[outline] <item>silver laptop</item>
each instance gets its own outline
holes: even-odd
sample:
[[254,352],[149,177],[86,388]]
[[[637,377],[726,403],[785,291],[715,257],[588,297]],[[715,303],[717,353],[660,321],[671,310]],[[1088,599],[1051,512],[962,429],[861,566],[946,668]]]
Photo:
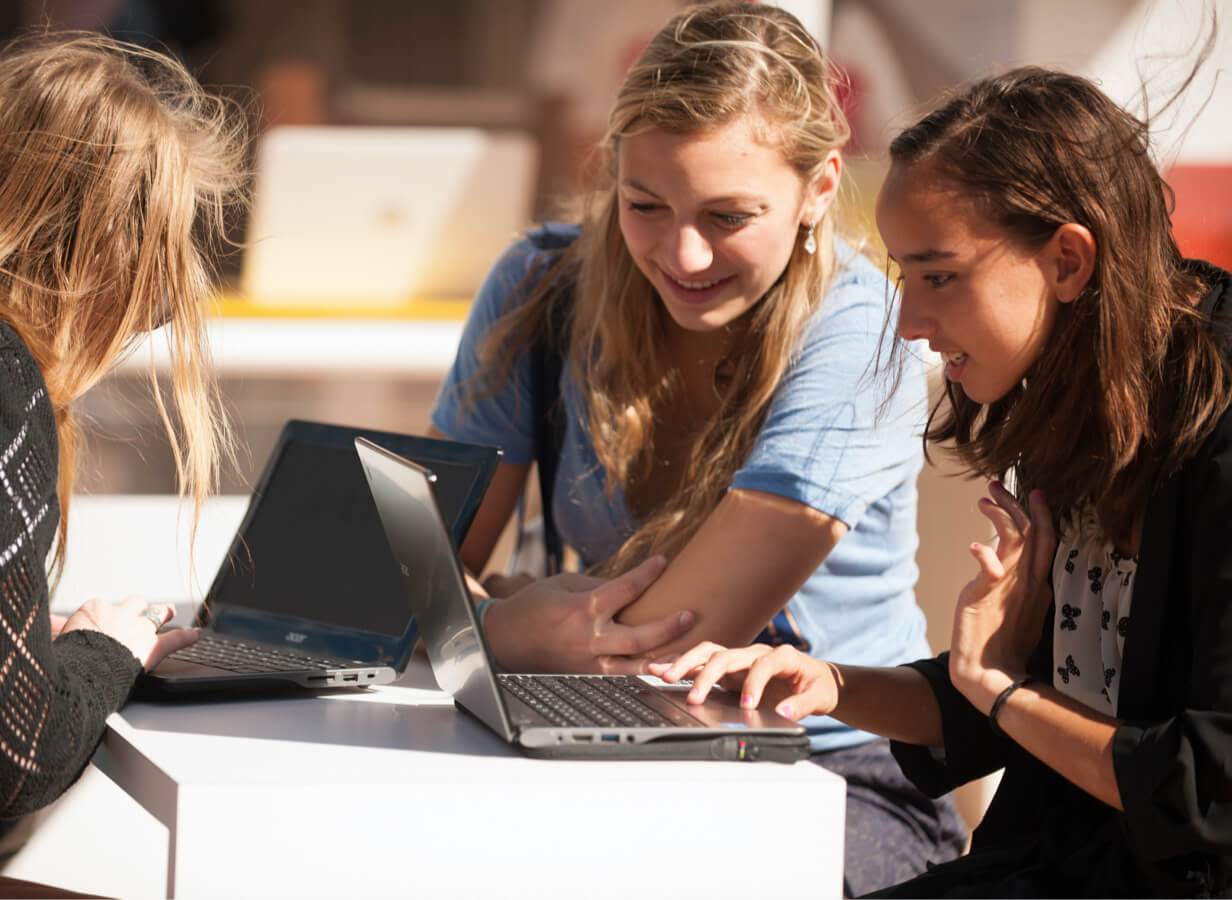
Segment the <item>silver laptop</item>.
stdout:
[[701,706],[685,703],[686,686],[656,686],[640,678],[618,676],[498,674],[476,620],[460,564],[433,495],[431,471],[361,437],[354,442],[391,549],[399,567],[438,684],[462,707],[507,741],[534,755],[558,758],[766,760],[793,761],[807,757],[810,747],[803,727],[770,711],[741,709],[735,696],[718,690]]
[[253,207],[242,265],[242,292],[256,306],[332,304],[397,305],[414,298],[472,297],[494,261],[529,222],[537,153],[532,138],[524,133],[465,128],[360,127],[279,127],[264,135],[259,149]]

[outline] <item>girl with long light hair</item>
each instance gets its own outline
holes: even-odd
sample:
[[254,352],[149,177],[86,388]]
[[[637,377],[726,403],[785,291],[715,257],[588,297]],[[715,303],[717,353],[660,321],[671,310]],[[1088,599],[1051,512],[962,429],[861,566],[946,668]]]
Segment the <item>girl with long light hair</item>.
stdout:
[[63,622],[50,617],[48,559],[54,576],[62,563],[80,441],[72,405],[147,335],[160,329],[171,350],[170,396],[165,396],[151,368],[150,387],[169,439],[181,491],[200,504],[216,483],[220,462],[231,456],[231,436],[214,386],[205,340],[205,305],[212,291],[208,246],[222,240],[223,215],[240,196],[243,127],[221,101],[204,93],[184,67],[164,56],[100,37],[49,35],[19,41],[0,54],[0,370],[0,612],[0,817],[15,816],[51,802],[79,775],[103,732],[105,718],[126,700],[140,672],[196,638],[192,630],[159,631],[175,611],[130,597],[114,605],[91,600]]
[[[689,7],[666,24],[630,69],[612,109],[599,179],[578,226],[549,225],[534,231],[499,262],[479,295],[433,414],[435,431],[453,438],[501,445],[506,457],[461,551],[467,567],[480,573],[522,493],[532,463],[554,472],[551,517],[590,575],[564,575],[508,597],[525,579],[488,579],[493,596],[479,602],[490,644],[500,663],[513,670],[638,672],[652,659],[705,639],[744,643],[756,636],[865,665],[895,664],[927,652],[923,617],[914,600],[916,487],[925,396],[922,370],[909,367],[894,398],[874,377],[888,286],[881,272],[838,235],[837,203],[848,127],[836,99],[837,77],[813,38],[790,13],[775,7],[731,2]],[[865,891],[907,876],[960,851],[963,832],[948,801],[933,803],[902,781],[884,742],[821,717],[807,721],[819,762],[848,776],[847,890]],[[535,383],[537,347],[557,340],[564,362],[558,385],[565,420],[559,453],[544,466],[543,403]],[[586,605],[569,593],[595,584],[594,575],[654,582]]]

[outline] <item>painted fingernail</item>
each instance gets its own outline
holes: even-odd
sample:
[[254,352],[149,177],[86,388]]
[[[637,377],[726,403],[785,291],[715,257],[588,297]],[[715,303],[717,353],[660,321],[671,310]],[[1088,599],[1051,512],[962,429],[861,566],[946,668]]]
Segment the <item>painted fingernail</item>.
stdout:
[[794,712],[792,706],[787,703],[781,703],[776,708],[776,712],[780,715],[786,718],[794,718]]
[[745,694],[741,696],[740,705],[745,708],[752,708],[756,705],[752,695]]
[[681,627],[687,627],[691,626],[694,620],[695,616],[693,612],[689,610],[680,612],[678,620]]

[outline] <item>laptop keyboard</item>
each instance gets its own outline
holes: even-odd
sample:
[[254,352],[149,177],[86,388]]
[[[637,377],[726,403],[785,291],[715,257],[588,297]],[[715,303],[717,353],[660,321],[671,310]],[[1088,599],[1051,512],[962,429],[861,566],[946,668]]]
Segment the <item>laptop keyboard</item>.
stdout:
[[280,672],[342,668],[351,665],[346,662],[287,651],[261,643],[229,639],[203,630],[194,645],[173,653],[170,658],[241,673]]
[[679,721],[673,721],[643,701],[640,697],[654,690],[639,678],[620,676],[534,676],[505,674],[498,676],[501,686],[552,724],[563,727],[662,727],[701,726],[700,722],[681,716]]

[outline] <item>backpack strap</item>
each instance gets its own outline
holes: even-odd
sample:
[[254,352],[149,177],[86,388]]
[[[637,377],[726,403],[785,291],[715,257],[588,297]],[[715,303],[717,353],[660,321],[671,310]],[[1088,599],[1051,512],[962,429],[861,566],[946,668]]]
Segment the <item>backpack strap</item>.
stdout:
[[[566,430],[566,409],[560,394],[560,383],[569,346],[569,325],[573,299],[573,282],[565,279],[555,285],[546,299],[548,315],[539,338],[529,351],[532,409],[536,431],[536,462],[539,480],[547,576],[559,572],[563,563],[563,544],[554,523],[552,497]],[[536,249],[550,253],[549,269],[578,237],[578,230],[574,227],[547,223],[531,231],[527,237]]]
[[563,562],[563,544],[554,523],[553,506],[553,491],[563,445],[566,425],[565,405],[560,395],[560,384],[568,343],[568,314],[572,299],[572,285],[561,285],[549,299],[549,314],[541,337],[530,350],[530,370],[534,420],[536,424],[536,461],[538,472],[547,575],[559,573]]

